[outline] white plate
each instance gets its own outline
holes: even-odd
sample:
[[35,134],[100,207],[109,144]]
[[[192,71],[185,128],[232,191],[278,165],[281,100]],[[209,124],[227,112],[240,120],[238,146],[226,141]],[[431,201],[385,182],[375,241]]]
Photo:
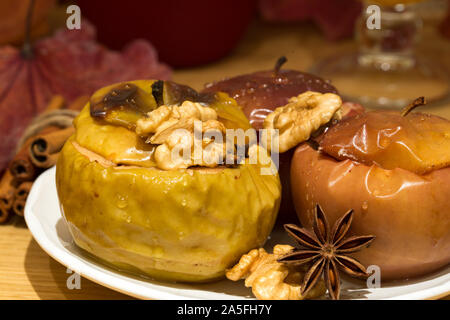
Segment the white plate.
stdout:
[[[164,283],[123,273],[100,263],[75,245],[60,211],[55,182],[55,167],[43,173],[34,184],[28,198],[25,210],[25,219],[29,229],[36,241],[49,255],[62,264],[84,277],[109,288],[135,297],[147,299],[251,299],[252,295],[250,289],[244,287],[243,282],[233,282],[225,280],[209,284],[197,284],[193,285]],[[399,282],[373,289],[367,289],[364,282],[343,281],[341,295],[343,299],[426,299],[442,297],[450,293],[450,267],[437,273],[413,281]],[[288,241],[280,230],[275,230],[268,244],[269,247],[281,240],[285,243]]]

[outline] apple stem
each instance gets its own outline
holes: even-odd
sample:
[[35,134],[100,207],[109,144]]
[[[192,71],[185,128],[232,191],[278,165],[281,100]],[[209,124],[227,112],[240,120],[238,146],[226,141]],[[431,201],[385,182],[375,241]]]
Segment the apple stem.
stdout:
[[27,14],[25,22],[25,37],[22,49],[22,56],[27,59],[29,59],[33,57],[33,52],[30,39],[32,16],[33,11],[35,2],[35,0],[30,0],[27,12]]
[[412,110],[419,106],[425,105],[427,103],[425,97],[424,98],[423,96],[416,99],[404,108],[403,108],[401,112],[401,116],[404,117],[408,115]]
[[281,69],[282,65],[286,63],[287,62],[287,58],[285,56],[281,56],[277,61],[274,68],[274,72],[275,76],[277,76],[280,69]]
[[306,141],[306,142],[310,147],[316,151],[319,151],[320,147],[320,144],[315,140],[311,138],[307,140]]

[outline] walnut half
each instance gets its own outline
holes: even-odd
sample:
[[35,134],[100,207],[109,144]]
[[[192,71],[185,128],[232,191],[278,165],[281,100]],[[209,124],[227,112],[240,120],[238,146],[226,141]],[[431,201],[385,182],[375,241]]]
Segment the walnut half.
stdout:
[[216,136],[223,136],[226,130],[223,124],[216,120],[208,120],[204,122],[198,120],[188,119],[179,122],[161,132],[156,142],[161,144],[155,149],[155,163],[160,169],[167,170],[186,168],[197,165],[208,167],[216,167],[224,162],[226,155],[226,144],[219,140],[215,140],[214,137],[204,136],[198,140],[199,145],[196,152],[194,145],[196,142],[194,135],[194,129],[196,124],[203,126],[197,131],[203,134],[216,134]]
[[241,279],[245,279],[245,287],[252,287],[252,291],[256,298],[262,300],[299,300],[316,298],[324,294],[326,290],[322,279],[304,296],[301,295],[301,282],[306,272],[300,267],[287,266],[276,261],[282,256],[292,251],[294,248],[289,245],[276,245],[273,249],[273,253],[269,254],[262,248],[252,250],[248,253],[242,256],[239,262],[232,268],[226,272],[226,277],[233,281],[237,281]]
[[[157,167],[164,170],[172,170],[186,168],[197,165],[209,167],[215,167],[223,163],[226,156],[226,147],[223,137],[226,131],[225,126],[218,120],[216,111],[212,108],[203,106],[199,103],[189,101],[185,101],[179,106],[175,105],[169,106],[163,105],[147,114],[147,117],[137,121],[136,133],[143,137],[147,137],[147,142],[157,145],[154,156],[154,159]],[[202,134],[201,139],[195,139],[195,131]],[[222,139],[215,139],[218,137]]]
[[308,140],[312,134],[322,126],[334,119],[341,120],[341,110],[342,100],[338,95],[330,93],[323,94],[316,92],[308,91],[295,97],[290,98],[289,102],[284,106],[276,108],[273,112],[266,117],[263,126],[265,130],[263,133],[263,142],[267,144],[267,149],[271,151],[274,130],[279,130],[278,142],[279,153],[284,152],[304,141]]

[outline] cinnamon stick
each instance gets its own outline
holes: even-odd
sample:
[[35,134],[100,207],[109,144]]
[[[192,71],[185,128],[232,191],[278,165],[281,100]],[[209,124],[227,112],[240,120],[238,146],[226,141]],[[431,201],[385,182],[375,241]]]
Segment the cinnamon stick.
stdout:
[[7,209],[0,201],[0,224],[4,223],[9,219],[10,213],[10,209]]
[[14,188],[15,186],[13,177],[9,170],[7,169],[2,176],[0,180],[0,223],[3,223],[7,221],[10,215],[11,209],[13,205],[14,199],[14,192],[15,192]]
[[36,136],[32,141],[30,145],[29,151],[29,155],[32,163],[36,166],[40,168],[48,168],[54,165],[56,162],[58,154],[65,142],[75,131],[74,127],[70,127],[63,129],[59,130],[49,133]]
[[30,140],[24,144],[26,145],[21,147],[19,151],[14,157],[9,166],[9,170],[13,177],[18,181],[28,181],[32,180],[36,177],[37,173],[36,167],[34,166],[29,157],[28,149],[30,145]]
[[62,147],[65,142],[76,130],[72,127],[67,127],[67,128],[48,133],[39,135],[34,138],[31,143],[31,149],[33,152],[33,154],[39,155],[43,155],[52,154],[60,151]]
[[33,182],[29,181],[25,182],[22,182],[15,190],[14,197],[14,201],[12,207],[12,211],[19,216],[23,216],[24,214],[24,210],[26,202],[27,199],[30,191],[33,184]]
[[[33,139],[33,137],[30,137],[23,143],[13,159],[9,164],[9,168],[14,178],[17,182],[28,181],[35,179],[39,171],[33,163],[29,155],[29,149]],[[59,95],[54,95],[51,99],[46,108],[43,112],[48,112],[60,109],[64,106],[65,102],[63,97]],[[54,126],[50,126],[43,129],[40,134],[57,130],[59,127]]]
[[0,181],[0,202],[4,207],[6,209],[10,209],[12,206],[14,198],[15,190],[15,185],[14,178],[8,169],[4,172],[4,173]]
[[[39,169],[31,160],[29,153],[29,149],[34,137],[31,137],[25,141],[9,164],[9,169],[14,178],[18,182],[29,181],[34,180],[39,173]],[[43,129],[40,134],[49,133],[60,129],[56,126],[50,126]]]
[[33,157],[33,160],[32,160],[35,165],[43,169],[47,169],[55,165],[57,161],[59,155],[59,151],[58,153],[50,154],[49,155],[37,156]]
[[[47,121],[58,126],[50,132],[44,131],[48,128],[44,129],[36,135],[32,136],[30,145],[28,148],[28,156],[32,164],[38,168],[48,168],[52,166],[56,163],[57,156],[66,140],[74,133],[74,128],[70,125],[73,118],[77,113],[77,111],[81,110],[89,100],[89,96],[80,96],[67,106],[67,111],[63,114],[53,113],[50,111],[55,111],[62,108],[64,105],[64,99],[60,96],[54,96],[51,100],[45,112],[47,119],[42,118],[41,121]],[[49,118],[51,114],[53,116]]]
[[13,204],[12,210],[16,215],[20,216],[24,216],[24,210],[26,202],[26,199],[15,199],[14,203]]
[[[63,97],[57,95],[52,97],[47,107],[44,111],[45,114],[38,124],[32,125],[28,128],[29,133],[24,135],[19,145],[20,148],[0,181],[0,223],[6,222],[12,212],[23,217],[26,200],[35,178],[42,168],[49,168],[55,164],[60,151],[64,143],[74,132],[74,127],[60,128],[70,124],[66,118],[70,118],[71,114],[67,115],[61,115],[61,119],[55,120],[48,118],[52,113],[65,107],[65,101]],[[80,96],[71,103],[67,108],[73,113],[82,109],[89,100],[89,96]],[[44,120],[48,123],[44,125]]]
[[15,200],[21,199],[22,200],[26,200],[33,184],[33,182],[29,181],[28,181],[20,184],[15,190],[14,196]]

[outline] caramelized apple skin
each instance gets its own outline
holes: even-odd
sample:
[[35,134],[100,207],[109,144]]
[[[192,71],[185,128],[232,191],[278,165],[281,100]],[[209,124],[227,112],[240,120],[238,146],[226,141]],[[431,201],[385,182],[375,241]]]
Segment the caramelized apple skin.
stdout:
[[450,165],[450,121],[436,116],[420,113],[412,113],[406,116],[401,116],[399,112],[389,111],[376,111],[361,114],[351,119],[344,120],[329,129],[320,142],[321,150],[338,160],[350,159],[367,165],[376,164],[385,169],[402,168],[419,174],[423,174]]
[[386,170],[374,165],[359,164],[350,160],[338,161],[305,145],[298,146],[292,159],[291,172],[291,183],[294,202],[298,217],[305,227],[312,227],[314,205],[319,202],[332,224],[349,209],[354,209],[355,214],[350,233],[362,235],[371,234],[377,236],[371,247],[353,255],[366,266],[377,265],[381,268],[381,276],[383,280],[402,279],[423,275],[450,264],[450,202],[448,198],[450,194],[450,167],[439,169],[423,175],[399,168]]
[[282,106],[288,103],[289,98],[307,91],[314,91],[322,93],[337,93],[336,88],[326,81],[316,76],[310,74],[292,70],[283,69],[278,71],[277,73],[272,70],[266,71],[262,71],[238,76],[213,83],[207,84],[203,92],[212,92],[221,91],[227,93],[238,102],[252,125],[255,129],[261,129],[265,118],[271,112],[277,107]]

